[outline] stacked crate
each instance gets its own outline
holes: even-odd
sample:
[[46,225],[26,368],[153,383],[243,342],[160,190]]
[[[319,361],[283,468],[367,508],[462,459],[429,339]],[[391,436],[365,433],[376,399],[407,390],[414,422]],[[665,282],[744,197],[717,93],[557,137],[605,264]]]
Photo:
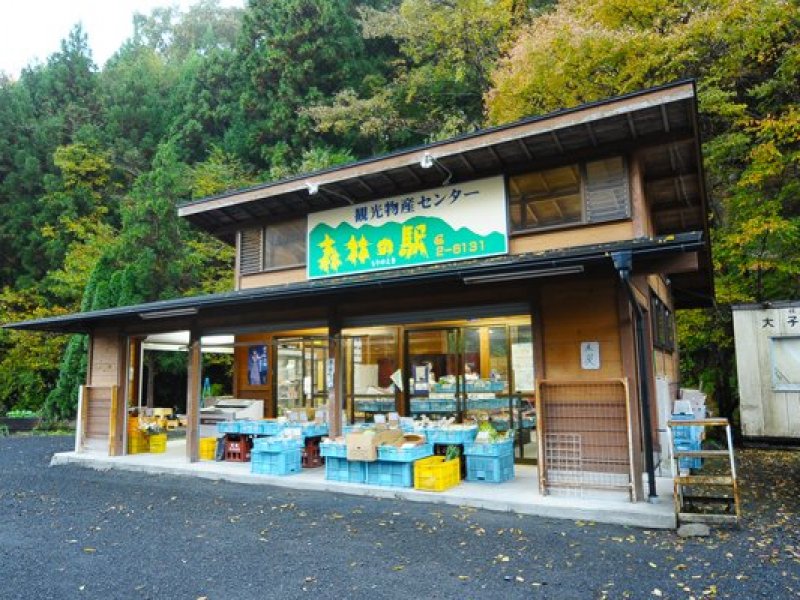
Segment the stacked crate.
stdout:
[[[703,431],[703,427],[699,426],[677,426],[672,428],[672,433],[674,437],[674,449],[678,451],[697,451],[701,450]],[[679,468],[688,470],[691,469],[700,469],[702,466],[702,458],[698,457],[681,457],[679,460]],[[672,414],[671,420],[692,420],[696,418],[694,414]]]
[[286,475],[300,472],[301,468],[302,442],[296,439],[273,437],[256,438],[253,444],[251,460],[251,472],[255,474],[278,475]]
[[508,439],[500,442],[490,443],[465,443],[464,448],[464,454],[466,458],[467,472],[466,480],[471,481],[480,481],[498,483],[508,481],[514,478],[513,439]]

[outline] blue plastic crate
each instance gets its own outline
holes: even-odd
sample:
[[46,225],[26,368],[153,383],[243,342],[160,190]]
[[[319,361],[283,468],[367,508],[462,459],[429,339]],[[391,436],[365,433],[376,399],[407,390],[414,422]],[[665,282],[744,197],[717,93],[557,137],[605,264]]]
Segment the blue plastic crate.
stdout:
[[466,458],[467,474],[466,481],[480,481],[496,483],[500,483],[514,479],[514,458],[512,453],[498,456],[482,456],[468,455]]
[[327,458],[346,458],[346,444],[340,444],[329,442],[320,442],[320,455]]
[[255,474],[278,475],[286,475],[294,473],[299,473],[301,470],[301,450],[298,448],[278,453],[256,452],[251,455],[251,472]]
[[348,461],[344,458],[328,457],[325,462],[325,474],[327,480],[339,481],[353,483],[364,483],[366,480],[366,467],[367,463],[358,461]]
[[425,400],[411,399],[411,413],[423,413],[431,411],[431,404],[429,401]]
[[473,427],[466,429],[441,429],[431,428],[427,429],[427,439],[429,443],[446,444],[463,444],[473,442],[477,434],[477,427]]
[[[702,436],[703,428],[702,426],[676,426],[672,428],[673,436],[676,442],[681,441],[685,441],[700,442]],[[694,420],[695,416],[691,414],[672,414],[671,419],[676,421],[681,420]]]
[[488,456],[493,457],[509,455],[513,455],[513,439],[509,438],[503,441],[492,443],[465,443],[463,454],[467,456]]
[[413,463],[409,462],[396,462],[376,461],[366,463],[366,483],[373,485],[399,487],[413,487]]
[[396,407],[396,403],[394,399],[382,399],[377,401],[378,406],[381,411],[387,412],[391,412],[395,411]]
[[[679,468],[684,469],[700,469],[702,466],[702,457],[679,457]],[[675,451],[698,451],[701,449],[701,445],[700,441],[688,440],[690,441],[675,441]]]
[[489,390],[495,392],[500,392],[504,391],[505,387],[505,383],[502,381],[490,381],[489,384]]
[[304,437],[316,437],[328,435],[329,428],[327,423],[308,423],[301,426],[302,433]]
[[430,399],[430,412],[454,412],[456,409],[456,404],[455,400],[441,399]]
[[260,421],[254,421],[244,420],[242,421],[238,421],[239,425],[239,432],[243,434],[252,435],[259,435],[259,427]]
[[284,429],[284,424],[276,421],[256,421],[256,434],[261,435],[272,436],[277,435]]
[[253,443],[253,447],[252,451],[255,453],[277,453],[297,449],[302,447],[302,440],[276,437],[271,435],[270,437],[256,438]]
[[217,423],[217,431],[222,434],[232,434],[241,433],[240,422],[234,421],[224,421]]
[[433,455],[433,445],[429,443],[409,448],[402,448],[395,446],[386,445],[378,447],[377,452],[379,461],[400,462],[410,462]]

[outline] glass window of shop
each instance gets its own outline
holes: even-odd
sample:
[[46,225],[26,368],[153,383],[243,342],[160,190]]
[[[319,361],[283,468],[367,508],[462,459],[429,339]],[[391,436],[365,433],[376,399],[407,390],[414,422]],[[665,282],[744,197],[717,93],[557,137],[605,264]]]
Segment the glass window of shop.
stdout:
[[348,329],[343,331],[345,362],[345,397],[344,408],[348,422],[368,422],[373,420],[376,413],[384,414],[397,411],[398,385],[401,381],[399,368],[398,335],[397,328],[372,328]]
[[275,393],[278,416],[283,416],[289,411],[306,410],[308,418],[313,418],[313,410],[323,406],[327,403],[326,376],[325,370],[328,350],[327,338],[285,338],[277,340],[276,345]]

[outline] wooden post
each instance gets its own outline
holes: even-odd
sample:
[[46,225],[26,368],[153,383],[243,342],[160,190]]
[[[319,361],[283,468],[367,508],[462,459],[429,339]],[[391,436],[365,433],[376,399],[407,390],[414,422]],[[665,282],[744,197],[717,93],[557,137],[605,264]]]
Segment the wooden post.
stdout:
[[628,425],[633,478],[632,483],[632,501],[636,502],[645,497],[642,476],[645,471],[644,467],[641,422],[641,411],[638,382],[641,375],[638,371],[636,357],[636,343],[634,333],[634,327],[630,302],[623,290],[618,287],[617,297],[618,301],[618,314],[621,348],[621,356],[624,375],[628,382],[627,390],[630,409],[628,416]]
[[119,405],[119,386],[113,385],[110,389],[111,395],[110,400],[109,421],[109,456],[117,456],[121,454],[120,444],[118,438],[118,429],[119,421],[118,417]]
[[[340,436],[342,431],[342,411],[344,395],[345,377],[345,371],[343,363],[343,342],[341,332],[341,323],[337,315],[332,315],[329,319],[328,333],[329,337],[328,359],[333,368],[333,385],[328,389],[329,423],[329,432],[331,436]],[[326,364],[326,371],[330,367]]]
[[191,329],[190,336],[187,375],[187,423],[186,446],[186,457],[188,462],[197,462],[199,458],[199,403],[201,391],[201,354],[200,335],[196,329]]
[[86,432],[88,411],[87,410],[85,404],[88,399],[88,393],[86,384],[79,387],[78,406],[75,445],[75,453],[83,451],[84,437]]

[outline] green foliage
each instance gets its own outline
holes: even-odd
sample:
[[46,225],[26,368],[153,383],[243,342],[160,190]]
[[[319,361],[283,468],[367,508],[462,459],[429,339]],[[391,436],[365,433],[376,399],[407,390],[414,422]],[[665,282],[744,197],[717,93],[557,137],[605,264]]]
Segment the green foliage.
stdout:
[[523,3],[510,0],[458,0],[436,3],[419,0],[404,0],[398,7],[381,10],[363,6],[360,11],[365,37],[371,40],[389,40],[399,48],[400,57],[389,63],[393,69],[384,76],[374,76],[364,81],[363,92],[348,86],[336,94],[332,102],[320,102],[302,112],[315,121],[318,130],[371,142],[369,151],[378,152],[399,146],[447,137],[479,128],[483,121],[482,95],[487,90],[491,72],[513,26],[523,13]]
[[521,34],[494,74],[492,90],[487,94],[488,115],[495,124],[527,115],[615,95],[685,77],[698,77],[699,103],[705,141],[704,152],[714,218],[713,243],[717,306],[711,311],[678,315],[684,382],[701,385],[716,395],[722,415],[732,416],[735,404],[735,390],[730,303],[799,297],[800,258],[796,251],[800,236],[800,186],[797,175],[800,158],[800,127],[797,83],[800,79],[800,14],[795,3],[778,0],[710,0],[700,3],[677,0],[640,0],[634,3],[618,0],[564,0],[554,10],[534,20]]
[[[707,179],[712,203],[716,309],[678,314],[683,379],[713,392],[723,414],[733,414],[735,400],[729,303],[799,296],[800,141],[800,12],[791,0],[530,0],[282,0],[252,0],[244,10],[221,8],[216,0],[204,0],[186,11],[164,7],[134,18],[134,34],[101,70],[94,65],[84,32],[77,25],[51,57],[24,70],[17,82],[0,75],[0,322],[138,303],[183,295],[230,290],[234,250],[190,228],[175,215],[178,202],[336,165],[361,157],[687,77],[697,77]],[[0,406],[35,410],[44,405],[47,420],[73,417],[77,390],[86,370],[86,337],[70,338],[0,330]],[[172,370],[174,357],[160,359],[155,368]]]

